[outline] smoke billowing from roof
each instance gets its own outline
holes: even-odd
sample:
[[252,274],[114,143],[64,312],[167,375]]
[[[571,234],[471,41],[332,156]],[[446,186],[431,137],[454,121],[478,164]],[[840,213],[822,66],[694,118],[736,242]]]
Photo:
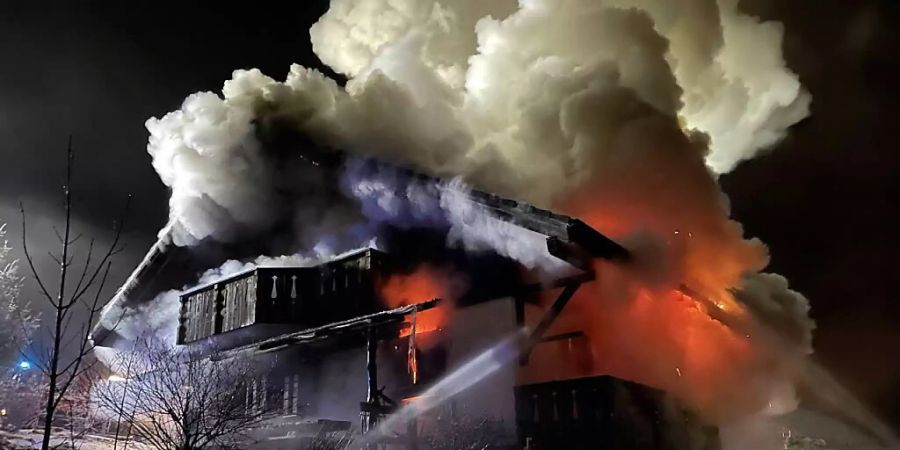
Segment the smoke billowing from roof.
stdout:
[[737,11],[735,1],[594,1],[452,2],[337,1],[310,31],[314,47],[322,61],[350,77],[345,89],[316,71],[294,65],[283,83],[254,70],[238,70],[223,88],[223,99],[209,92],[190,96],[179,111],[147,122],[152,136],[148,147],[163,181],[173,189],[171,209],[179,229],[179,242],[226,234],[221,224],[229,219],[235,227],[261,226],[271,201],[270,169],[261,158],[255,133],[270,125],[289,126],[305,133],[318,143],[402,162],[438,175],[462,176],[479,187],[547,207],[591,178],[598,167],[608,165],[607,143],[619,136],[624,126],[642,116],[664,116],[710,136],[704,160],[716,172],[724,172],[781,139],[788,127],[807,115],[809,96],[782,61],[780,25],[760,22]]
[[[207,92],[190,95],[179,110],[148,121],[149,152],[162,181],[173,190],[169,205],[173,244],[188,247],[207,238],[227,242],[288,222],[289,233],[276,248],[285,254],[327,255],[361,245],[378,245],[377,225],[441,227],[449,230],[447,245],[474,251],[489,250],[543,272],[558,270],[559,262],[547,254],[542,242],[459,199],[469,185],[575,215],[630,247],[635,260],[600,291],[621,306],[642,295],[655,295],[685,284],[713,302],[733,302],[754,313],[784,336],[788,353],[800,356],[810,353],[812,323],[807,316],[808,303],[779,276],[758,273],[768,264],[767,250],[758,240],[745,240],[740,225],[730,220],[727,201],[715,178],[778,142],[808,111],[810,97],[781,58],[781,26],[740,13],[736,0],[532,0],[510,1],[332,0],[330,10],[309,30],[314,49],[323,62],[349,78],[345,87],[315,71],[294,64],[283,82],[255,70],[236,70],[219,95]],[[456,181],[442,184],[421,183],[352,159],[340,172],[339,189],[285,156],[303,146],[340,149],[360,158],[375,157]],[[755,373],[727,374],[726,382],[752,382],[757,396],[792,396],[777,362],[762,358],[744,366]],[[647,373],[675,371],[656,360],[653,348],[629,348],[629,358],[642,362]],[[650,377],[650,381],[688,397],[694,394],[677,379]],[[286,129],[304,139],[292,146],[272,145]]]

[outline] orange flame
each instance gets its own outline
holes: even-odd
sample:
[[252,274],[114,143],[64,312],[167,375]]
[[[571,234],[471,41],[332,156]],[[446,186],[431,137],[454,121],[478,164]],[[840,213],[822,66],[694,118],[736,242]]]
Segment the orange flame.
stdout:
[[[545,349],[542,355],[536,349],[528,369],[519,375],[532,382],[559,376],[559,370],[551,371],[548,367],[569,367],[566,376],[585,376],[579,371],[589,367],[590,374],[608,374],[666,390],[710,418],[723,419],[765,407],[768,396],[767,375],[775,370],[772,355],[756,343],[746,327],[746,312],[729,290],[740,285],[743,273],[760,270],[766,261],[765,249],[757,242],[744,240],[740,226],[728,219],[717,198],[701,198],[721,192],[688,184],[675,185],[683,190],[671,195],[659,191],[636,192],[631,182],[623,181],[621,187],[610,183],[598,189],[583,189],[584,197],[570,199],[568,211],[627,246],[635,258],[625,263],[595,262],[597,280],[581,288],[546,336],[580,330],[586,334],[587,350],[581,352],[549,351],[552,345],[541,344]],[[679,288],[683,283],[696,292],[687,293]],[[698,174],[696,179],[705,180],[705,174]]]
[[[696,409],[712,417],[725,418],[734,411],[754,410],[764,407],[758,401],[766,396],[757,391],[751,374],[760,372],[756,366],[766,363],[766,359],[753,347],[750,337],[739,333],[710,316],[707,305],[677,290],[654,291],[645,287],[637,287],[626,296],[610,295],[608,280],[602,280],[582,286],[558,320],[545,336],[555,335],[579,330],[585,333],[587,341],[583,349],[578,339],[540,344],[531,355],[528,368],[519,375],[522,382],[534,382],[591,375],[611,375],[655,387],[675,395]],[[600,267],[601,273],[610,277],[610,267]]]
[[[442,303],[431,309],[417,313],[416,322],[416,334],[441,330],[448,320],[451,300],[448,283],[449,273],[424,263],[409,274],[400,274],[391,276],[383,285],[380,291],[383,302],[388,308],[395,308],[412,304],[417,304],[437,298],[442,299]],[[408,336],[411,332],[412,326],[407,321],[401,329],[400,337]]]
[[401,401],[402,404],[409,404],[417,401],[421,399],[423,397],[419,395],[418,396],[414,396],[403,398]]

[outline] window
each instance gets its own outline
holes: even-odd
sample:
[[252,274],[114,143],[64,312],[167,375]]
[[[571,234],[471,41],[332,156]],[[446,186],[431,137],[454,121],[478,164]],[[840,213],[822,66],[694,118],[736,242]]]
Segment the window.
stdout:
[[282,412],[285,416],[290,414],[297,415],[300,411],[300,374],[294,374],[292,375],[287,375],[283,377],[282,404]]

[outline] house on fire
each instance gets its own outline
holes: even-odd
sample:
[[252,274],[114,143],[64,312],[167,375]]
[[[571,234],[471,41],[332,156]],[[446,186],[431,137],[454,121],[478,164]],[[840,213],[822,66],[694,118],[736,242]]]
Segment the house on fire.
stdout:
[[[215,345],[221,352],[214,357],[236,358],[251,354],[268,362],[247,397],[248,407],[261,408],[271,417],[254,431],[254,448],[298,449],[315,436],[336,432],[371,433],[381,421],[404,406],[427,401],[428,388],[498,342],[514,335],[518,356],[489,375],[401,427],[372,439],[367,448],[402,449],[429,448],[434,434],[453,432],[472,439],[489,436],[491,448],[565,449],[718,449],[717,430],[704,426],[659,391],[607,375],[597,375],[576,366],[563,367],[571,358],[555,358],[589,351],[583,329],[555,333],[553,324],[581,284],[593,281],[590,259],[627,260],[629,252],[580,220],[484,192],[471,191],[468,199],[503,221],[545,236],[548,253],[573,265],[572,275],[540,284],[527,285],[467,302],[454,308],[452,318],[435,329],[417,325],[417,320],[441,307],[442,298],[418,298],[401,307],[387,307],[380,297],[379,285],[405,267],[394,255],[366,247],[312,267],[258,267],[181,293],[177,343],[187,346]],[[138,305],[166,288],[188,284],[200,270],[220,264],[225,256],[241,256],[242,249],[214,243],[200,244],[212,247],[189,249],[170,245],[164,236],[152,249],[112,301]],[[115,347],[126,341],[114,330],[98,326],[92,335],[97,345]],[[540,306],[535,299],[540,293],[554,295],[550,306]]]

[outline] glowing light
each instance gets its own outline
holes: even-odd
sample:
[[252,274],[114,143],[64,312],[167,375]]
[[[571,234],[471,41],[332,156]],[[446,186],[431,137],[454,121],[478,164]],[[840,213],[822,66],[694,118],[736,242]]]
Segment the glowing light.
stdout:
[[[417,312],[416,333],[420,334],[439,331],[448,320],[449,311],[448,305],[451,301],[447,284],[450,273],[427,265],[422,265],[410,274],[392,275],[380,289],[381,296],[386,306],[392,308],[424,302],[436,298],[442,299],[442,304],[429,310]],[[401,326],[399,337],[408,337],[412,331],[411,318]]]
[[412,403],[422,398],[422,396],[414,396],[410,397],[404,398],[401,401],[402,404],[407,404]]
[[419,396],[409,398],[409,402],[403,400],[403,406],[379,423],[377,428],[364,436],[353,448],[363,448],[378,438],[385,436],[391,430],[442,404],[449,399],[487,378],[498,370],[518,357],[518,345],[524,333],[519,332],[504,339],[473,358],[434,384]]
[[18,362],[17,367],[21,370],[27,370],[31,369],[32,365],[29,361],[25,360],[23,360]]
[[110,375],[107,379],[107,381],[114,382],[122,382],[127,381],[127,379],[123,377],[113,374],[114,375]]
[[[445,319],[441,314],[433,313],[428,313],[435,310],[440,311],[440,305],[431,310],[427,310],[419,313],[419,315],[425,317],[425,323],[418,323],[416,326],[416,334],[419,335],[435,332],[443,331],[443,329],[440,325]],[[410,322],[404,322],[401,326],[399,336],[401,338],[410,336],[412,331],[412,326]],[[422,321],[421,317],[419,320]]]

